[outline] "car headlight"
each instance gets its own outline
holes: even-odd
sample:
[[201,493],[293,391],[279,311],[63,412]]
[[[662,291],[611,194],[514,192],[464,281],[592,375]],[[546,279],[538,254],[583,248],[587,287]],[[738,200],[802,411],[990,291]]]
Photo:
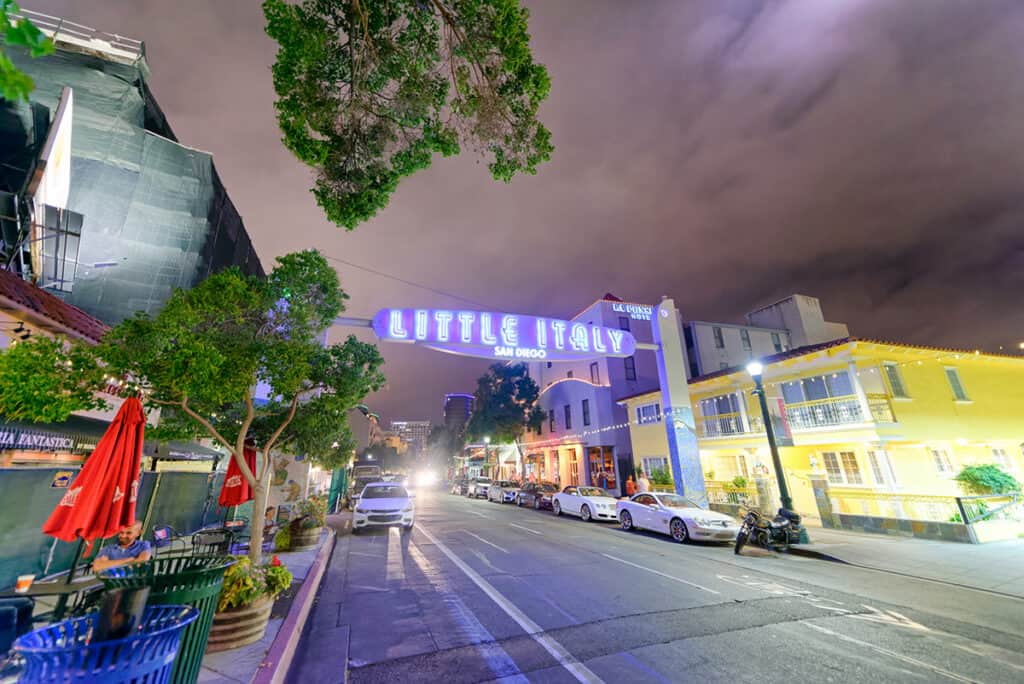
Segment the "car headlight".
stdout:
[[409,503],[402,511],[404,513],[412,512],[413,510],[413,504]]
[[366,509],[361,508],[357,507],[355,510],[356,513],[363,514],[367,514],[369,511]]
[[711,522],[705,518],[695,518],[694,521],[698,526],[703,527],[707,527],[711,526]]

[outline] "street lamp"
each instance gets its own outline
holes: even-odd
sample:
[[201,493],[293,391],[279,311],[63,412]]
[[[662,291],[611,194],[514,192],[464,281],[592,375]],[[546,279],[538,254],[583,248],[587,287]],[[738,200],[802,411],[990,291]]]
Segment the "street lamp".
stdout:
[[485,467],[490,468],[489,459],[489,445],[491,441],[490,436],[484,436],[483,440],[485,445],[485,456],[484,463]]
[[765,430],[780,492],[781,507],[787,510],[792,510],[792,502],[786,482],[776,442],[771,419],[768,410],[762,379],[763,365],[757,361],[753,361],[747,365],[746,370],[754,380],[755,384],[754,394],[758,395]]

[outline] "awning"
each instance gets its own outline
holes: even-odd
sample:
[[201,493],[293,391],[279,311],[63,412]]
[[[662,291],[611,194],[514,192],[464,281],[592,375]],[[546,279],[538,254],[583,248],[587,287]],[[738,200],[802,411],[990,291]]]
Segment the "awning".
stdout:
[[166,442],[146,441],[144,445],[144,455],[164,460],[191,461],[210,461],[224,457],[225,454],[193,442],[170,441]]
[[109,422],[72,415],[63,423],[31,423],[16,421],[0,421],[0,449],[87,454],[92,452],[109,426]]

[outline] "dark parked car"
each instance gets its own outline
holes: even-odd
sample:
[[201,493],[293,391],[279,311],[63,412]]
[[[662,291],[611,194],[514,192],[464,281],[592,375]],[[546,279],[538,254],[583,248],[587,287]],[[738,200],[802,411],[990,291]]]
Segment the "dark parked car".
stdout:
[[450,489],[450,494],[461,495],[465,495],[467,490],[468,482],[468,478],[457,478],[452,481]]
[[523,485],[516,500],[517,506],[530,506],[537,510],[544,509],[550,509],[552,506],[552,496],[560,490],[556,484],[548,482],[540,482],[538,483],[527,483]]

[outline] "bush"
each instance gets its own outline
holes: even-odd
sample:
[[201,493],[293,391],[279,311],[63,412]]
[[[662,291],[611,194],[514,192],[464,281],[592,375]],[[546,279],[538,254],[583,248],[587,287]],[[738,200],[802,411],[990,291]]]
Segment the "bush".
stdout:
[[280,563],[276,556],[271,563],[254,567],[248,556],[235,556],[236,563],[226,570],[222,589],[216,609],[220,612],[233,608],[249,605],[264,597],[275,598],[292,583],[292,573]]
[[732,480],[731,484],[734,488],[741,489],[746,489],[749,483],[746,477],[741,476],[737,476]]
[[652,484],[661,485],[669,485],[673,484],[673,479],[671,473],[668,469],[654,468],[650,473],[649,478]]
[[299,516],[304,516],[301,525],[304,529],[311,529],[319,527],[323,527],[326,521],[327,509],[327,501],[325,497],[316,496],[312,496],[298,503]]
[[275,534],[274,541],[274,551],[287,551],[291,545],[291,536],[290,527],[284,526]]
[[954,479],[959,482],[962,488],[966,493],[976,495],[1021,493],[1021,485],[1013,476],[1007,473],[998,466],[991,464],[965,466]]

